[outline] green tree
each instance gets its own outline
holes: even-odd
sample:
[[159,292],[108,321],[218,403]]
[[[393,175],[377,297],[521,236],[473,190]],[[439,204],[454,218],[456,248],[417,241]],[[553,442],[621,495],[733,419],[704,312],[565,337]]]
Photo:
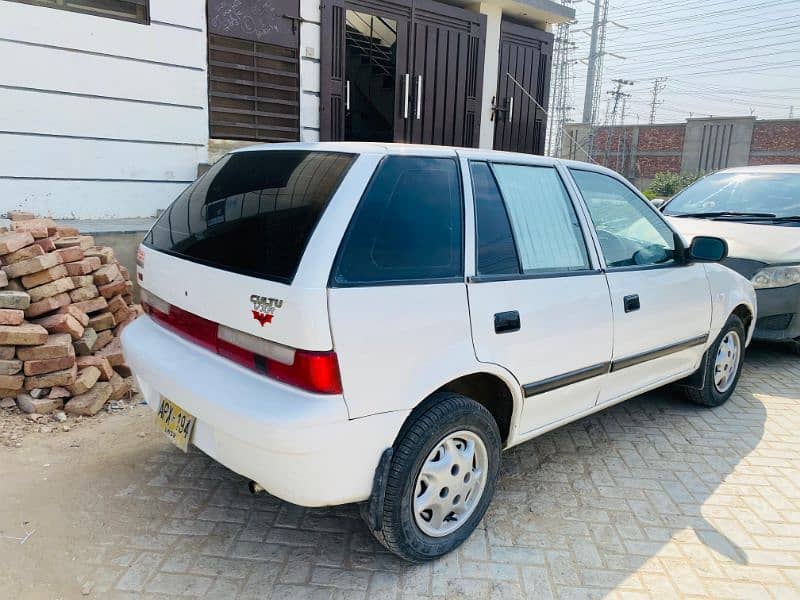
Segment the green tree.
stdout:
[[644,194],[651,199],[659,197],[662,198],[670,198],[701,177],[702,173],[688,174],[684,174],[669,172],[660,172],[655,175],[648,188],[644,189]]

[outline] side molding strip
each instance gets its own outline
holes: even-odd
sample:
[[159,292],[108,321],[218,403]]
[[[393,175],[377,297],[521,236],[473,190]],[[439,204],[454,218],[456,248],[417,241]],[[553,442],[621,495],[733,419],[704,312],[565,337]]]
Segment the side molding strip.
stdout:
[[576,383],[595,377],[609,373],[612,365],[607,362],[581,369],[533,383],[523,385],[524,396],[528,397],[544,393],[562,387]]
[[642,353],[618,360],[612,362],[611,370],[612,372],[633,366],[671,354],[685,350],[696,346],[703,345],[707,342],[708,338],[707,334],[694,338],[652,350]]
[[525,397],[531,397],[602,375],[617,371],[671,354],[704,344],[708,341],[708,335],[706,334],[680,342],[614,361],[595,365],[532,383],[524,384],[522,388]]

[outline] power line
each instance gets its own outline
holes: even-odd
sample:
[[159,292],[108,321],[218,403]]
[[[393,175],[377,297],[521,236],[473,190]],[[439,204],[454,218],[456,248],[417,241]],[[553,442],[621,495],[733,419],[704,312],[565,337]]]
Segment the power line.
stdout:
[[[683,76],[730,73],[731,72],[745,73],[754,71],[765,70],[788,66],[800,66],[797,60],[790,60],[777,63],[764,63],[752,65],[747,65],[747,68],[735,67],[723,69],[717,69],[687,73],[682,73]],[[643,73],[634,73],[634,75],[643,78],[648,76],[657,76],[660,74],[646,71]]]
[[[729,43],[737,44],[744,40],[749,41],[753,39],[763,39],[764,34],[770,34],[770,39],[773,39],[776,32],[791,31],[796,35],[797,27],[800,21],[784,21],[782,26],[776,27],[768,27],[761,29],[752,29],[743,32],[740,26],[715,30],[712,35],[706,36],[689,35],[685,36],[670,36],[669,41],[647,44],[639,44],[627,51],[631,54],[645,52],[649,54],[654,49],[673,48],[678,45],[695,45],[699,42],[714,42],[720,40],[729,40]],[[651,37],[654,32],[650,32]]]
[[[708,19],[710,17],[715,17],[744,14],[753,10],[771,8],[782,5],[793,4],[797,4],[797,0],[771,0],[763,2],[745,7],[739,7],[731,9],[707,12],[691,17],[683,17],[680,22]],[[668,19],[646,22],[637,24],[637,27],[647,27],[655,25],[674,24],[674,19]]]
[[[741,62],[743,57],[731,57],[722,59],[697,62],[682,60],[676,58],[675,61],[649,61],[641,62],[632,61],[626,64],[626,68],[631,68],[635,69],[645,67],[657,66],[662,68],[672,66],[680,66],[686,68],[693,68],[704,67],[709,65],[722,64],[733,62]],[[766,53],[756,54],[748,56],[748,60],[758,58],[766,58],[776,56],[781,56],[786,54],[785,52],[774,51]]]

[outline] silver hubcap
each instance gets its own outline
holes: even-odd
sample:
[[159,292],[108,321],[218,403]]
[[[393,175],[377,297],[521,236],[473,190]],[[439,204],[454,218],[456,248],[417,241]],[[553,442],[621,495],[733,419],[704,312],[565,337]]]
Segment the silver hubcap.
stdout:
[[448,535],[463,525],[474,511],[479,502],[484,490],[488,465],[488,458],[484,443],[475,433],[463,430],[448,435],[438,443],[425,460],[416,481],[413,502],[413,507],[415,522],[422,532],[431,537],[440,537]]
[[714,384],[719,393],[726,393],[734,383],[738,369],[741,356],[741,343],[739,335],[736,331],[730,331],[723,338],[719,346],[715,360],[714,371]]

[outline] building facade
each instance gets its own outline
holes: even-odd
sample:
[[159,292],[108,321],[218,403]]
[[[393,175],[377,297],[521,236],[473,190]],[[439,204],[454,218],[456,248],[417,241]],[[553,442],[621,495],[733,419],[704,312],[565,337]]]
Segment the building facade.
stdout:
[[688,119],[685,123],[604,127],[595,128],[593,137],[586,124],[571,124],[567,126],[561,158],[588,161],[590,146],[592,160],[617,171],[642,188],[646,187],[658,172],[668,172],[689,174],[706,173],[729,167],[774,164],[800,164],[800,119],[784,120],[760,120],[748,117]]
[[202,167],[233,147],[260,142],[336,140],[369,140],[484,147],[541,153],[544,145],[552,44],[551,24],[574,18],[573,10],[550,0],[487,0],[483,2],[418,0],[211,0],[0,0],[0,143],[0,200],[3,210],[19,208],[59,218],[97,219],[151,216],[169,204]]

